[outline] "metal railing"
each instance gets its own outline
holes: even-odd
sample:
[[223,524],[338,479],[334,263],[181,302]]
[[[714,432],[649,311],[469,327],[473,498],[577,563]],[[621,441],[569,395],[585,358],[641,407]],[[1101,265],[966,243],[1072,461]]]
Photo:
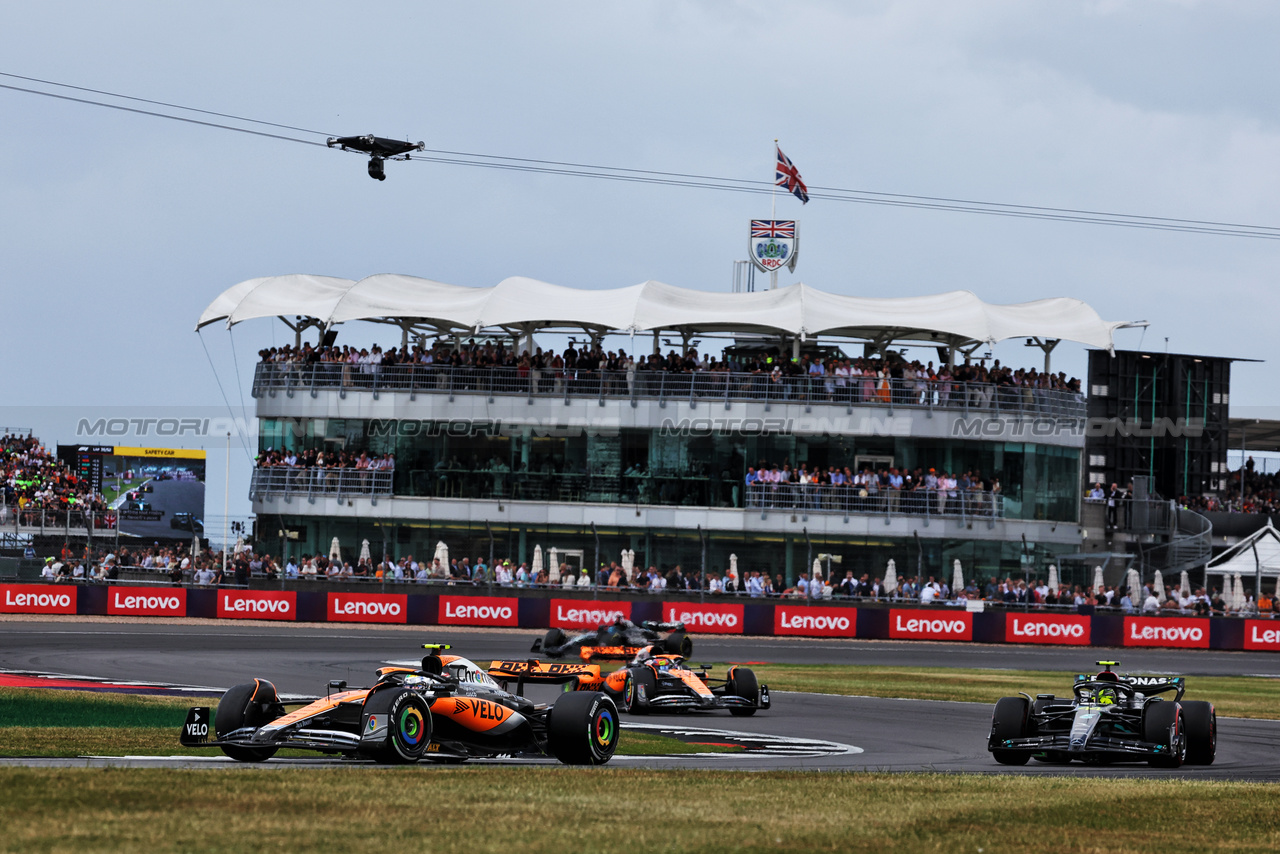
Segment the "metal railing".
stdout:
[[272,466],[254,469],[251,480],[250,497],[253,501],[276,495],[298,495],[307,497],[326,496],[367,496],[388,495],[392,493],[394,471],[387,470],[360,470],[356,469],[284,466]]
[[747,487],[748,509],[758,509],[766,515],[770,510],[823,514],[901,516],[906,515],[924,518],[1002,518],[1004,514],[1003,495],[997,492],[928,489],[871,491],[855,486],[755,483]]
[[[925,518],[1003,518],[1004,507],[1002,494],[970,490],[940,490],[932,489],[868,491],[856,486],[780,483],[729,484],[703,476],[679,475],[595,475],[564,473],[513,472],[504,468],[496,470],[467,471],[443,470],[411,472],[429,477],[418,485],[427,488],[421,494],[435,497],[511,501],[614,503],[667,506],[730,507],[760,512],[781,511],[804,514],[906,516]],[[254,470],[249,497],[257,501],[276,496],[376,496],[393,494],[393,472],[275,466]]]
[[0,528],[15,534],[43,534],[70,533],[81,535],[91,532],[97,534],[114,535],[118,514],[117,510],[97,511],[73,507],[47,507],[30,504],[21,507],[16,504],[0,505]]
[[257,364],[251,393],[256,398],[284,393],[334,391],[343,396],[351,392],[401,392],[453,396],[458,394],[501,395],[570,399],[642,399],[704,401],[822,404],[851,408],[861,406],[990,413],[995,412],[1050,418],[1083,418],[1086,413],[1085,395],[1071,391],[974,383],[895,379],[882,386],[875,379],[863,377],[841,378],[822,376],[772,376],[762,373],[633,371],[535,370],[501,367],[473,368],[426,364],[383,366],[318,363],[269,362]]

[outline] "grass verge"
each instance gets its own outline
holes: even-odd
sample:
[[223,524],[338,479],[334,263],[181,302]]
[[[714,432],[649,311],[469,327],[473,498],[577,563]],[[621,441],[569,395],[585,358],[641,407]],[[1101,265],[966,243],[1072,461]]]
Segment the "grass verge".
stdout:
[[185,850],[466,850],[475,852],[652,851],[902,850],[1084,852],[1272,851],[1280,845],[1275,785],[1158,780],[911,774],[667,771],[629,769],[453,768],[250,772],[239,770],[189,772],[154,769],[0,769],[0,851]]

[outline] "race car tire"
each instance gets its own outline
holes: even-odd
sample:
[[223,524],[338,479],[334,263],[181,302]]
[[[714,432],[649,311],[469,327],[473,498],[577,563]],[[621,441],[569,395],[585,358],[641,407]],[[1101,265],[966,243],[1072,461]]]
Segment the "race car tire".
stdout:
[[[246,726],[261,727],[284,714],[274,685],[270,681],[258,679],[253,682],[239,684],[227,690],[219,701],[214,718],[215,737],[220,740],[227,734]],[[277,747],[249,747],[234,745],[222,745],[221,750],[230,758],[243,762],[261,762],[271,758],[277,751]]]
[[629,712],[634,704],[636,692],[635,687],[635,679],[632,670],[626,670],[623,689],[615,700],[620,712]]
[[554,628],[547,631],[543,638],[541,650],[546,655],[550,649],[561,646],[566,642],[567,638],[562,629]]
[[[743,698],[755,704],[759,702],[759,690],[758,681],[753,671],[746,668],[736,667],[731,669],[726,685],[726,694]],[[729,712],[734,716],[752,716],[757,711],[756,706],[748,708],[730,707]]]
[[430,743],[433,727],[430,709],[426,701],[414,691],[400,688],[376,691],[367,698],[363,707],[363,714],[386,716],[388,720],[388,734],[384,744],[373,747],[362,745],[362,752],[379,764],[406,764],[418,762],[425,754]]
[[620,727],[620,721],[616,704],[603,692],[571,692],[563,694],[556,700],[549,713],[547,728],[547,742],[549,751],[561,762],[568,765],[602,765],[608,763],[616,750]]
[[1216,755],[1216,711],[1212,702],[1196,701],[1181,701],[1187,746],[1185,763],[1196,765],[1209,765],[1213,763]]
[[[1025,697],[1005,697],[996,702],[993,713],[991,737],[997,739],[1021,738],[1027,734],[1029,704]],[[1024,765],[1029,761],[1031,754],[1026,751],[1002,750],[997,749],[991,751],[994,759],[1000,764],[1009,765]]]
[[647,667],[630,668],[629,671],[633,678],[634,690],[633,699],[628,711],[632,714],[639,715],[649,714],[649,704],[655,696],[657,688],[657,682],[652,670]]
[[[1144,711],[1142,722],[1143,740],[1167,747],[1169,752],[1151,757],[1148,764],[1154,767],[1177,768],[1183,764],[1187,751],[1187,740],[1185,736],[1185,723],[1180,704],[1172,701],[1159,701],[1148,705]],[[1175,742],[1181,748],[1175,750]]]
[[676,631],[669,635],[663,642],[663,648],[669,654],[679,655],[687,659],[692,655],[693,647],[692,639],[683,631]]

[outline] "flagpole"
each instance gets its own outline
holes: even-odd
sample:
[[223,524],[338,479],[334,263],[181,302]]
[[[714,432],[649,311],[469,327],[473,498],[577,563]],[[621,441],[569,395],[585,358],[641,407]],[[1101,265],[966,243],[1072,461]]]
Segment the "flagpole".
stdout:
[[[775,148],[774,158],[775,166],[775,178],[771,194],[771,220],[776,219],[776,198],[777,180],[776,175],[778,159],[778,139],[774,138]],[[770,290],[776,289],[777,285],[777,270],[775,269],[770,271]]]
[[778,141],[775,137],[775,152],[774,156],[775,168],[775,179],[771,193],[771,219],[776,218],[776,191],[777,187],[776,172],[776,167],[778,160],[777,156],[778,146]]

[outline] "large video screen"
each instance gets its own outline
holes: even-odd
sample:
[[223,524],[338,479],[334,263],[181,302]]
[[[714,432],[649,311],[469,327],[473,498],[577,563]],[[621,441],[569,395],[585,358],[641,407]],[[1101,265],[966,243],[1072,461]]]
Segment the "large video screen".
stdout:
[[79,477],[89,481],[95,492],[102,494],[113,512],[121,535],[156,540],[204,536],[205,484],[206,457],[205,450],[116,446],[58,445],[58,457],[73,467]]

